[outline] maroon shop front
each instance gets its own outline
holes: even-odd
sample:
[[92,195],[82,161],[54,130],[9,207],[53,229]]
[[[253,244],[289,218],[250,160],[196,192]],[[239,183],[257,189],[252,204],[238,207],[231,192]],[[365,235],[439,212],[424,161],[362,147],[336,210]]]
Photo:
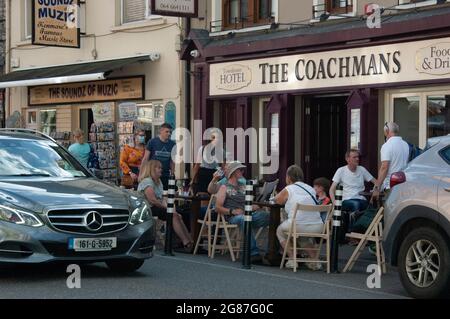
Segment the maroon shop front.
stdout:
[[[194,64],[194,119],[202,119],[203,129],[211,127],[228,128],[267,128],[271,153],[279,155],[279,170],[274,174],[265,175],[265,179],[279,178],[282,188],[287,167],[296,163],[303,168],[308,183],[321,176],[331,179],[337,168],[345,164],[345,152],[351,148],[359,148],[361,155],[360,164],[366,167],[373,175],[377,175],[379,149],[383,141],[383,123],[388,120],[403,121],[404,135],[414,144],[422,145],[427,136],[427,132],[416,133],[428,125],[417,124],[417,128],[408,124],[423,121],[409,118],[409,113],[403,111],[403,105],[409,101],[402,90],[423,90],[432,86],[441,90],[445,100],[450,82],[450,67],[444,63],[431,70],[426,68],[427,62],[438,49],[444,52],[450,44],[450,8],[416,13],[415,19],[405,19],[400,15],[393,17],[379,29],[368,29],[363,21],[343,21],[337,28],[335,23],[331,32],[328,24],[319,25],[313,30],[305,28],[239,36],[232,39],[211,37],[205,30],[193,30],[184,48],[183,58],[188,59],[192,50],[198,50]],[[248,177],[261,176],[262,163],[248,163]],[[410,102],[409,108],[428,106]]]

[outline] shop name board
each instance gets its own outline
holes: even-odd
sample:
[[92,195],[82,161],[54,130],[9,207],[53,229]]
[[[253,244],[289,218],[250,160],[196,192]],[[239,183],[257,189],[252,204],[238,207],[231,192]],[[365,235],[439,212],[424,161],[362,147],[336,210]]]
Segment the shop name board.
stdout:
[[153,14],[169,16],[186,17],[198,17],[198,0],[151,0],[151,13]]
[[352,86],[439,79],[446,75],[450,75],[450,37],[447,42],[435,43],[436,40],[420,41],[399,44],[368,47],[289,56],[224,63],[211,64],[210,71],[210,96],[249,93],[290,91],[334,87]]
[[32,5],[32,44],[50,46],[80,48],[79,8],[80,3],[79,0],[33,0]]
[[139,100],[144,99],[144,77],[136,77],[89,82],[73,83],[57,85],[39,86],[29,88],[29,106],[39,105],[66,104],[90,102],[125,100]]

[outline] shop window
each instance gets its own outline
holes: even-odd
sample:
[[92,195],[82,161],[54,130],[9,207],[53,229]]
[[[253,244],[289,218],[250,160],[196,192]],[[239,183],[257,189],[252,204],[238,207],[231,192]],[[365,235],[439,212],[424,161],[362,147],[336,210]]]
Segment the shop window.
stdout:
[[32,1],[35,1],[33,0],[23,0],[24,10],[24,38],[27,39],[31,39],[32,35]]
[[159,130],[160,126],[164,123],[164,112],[165,108],[163,103],[159,101],[155,102],[151,101],[144,101],[142,102],[136,103],[138,115],[138,121],[142,123],[146,127],[145,131],[149,134],[148,138],[151,138],[155,137],[159,134]]
[[428,138],[450,134],[450,95],[434,95],[430,96],[427,96],[427,138]]
[[121,18],[122,24],[137,22],[142,21],[149,19],[159,18],[162,16],[156,15],[151,15],[151,0],[121,0],[122,16]]
[[56,110],[42,110],[39,112],[40,124],[40,131],[48,135],[52,134],[50,133],[56,132]]
[[29,113],[28,111],[28,116],[27,123],[30,125],[36,125],[37,123],[37,112],[35,111],[30,111]]
[[400,129],[400,133],[403,139],[410,143],[415,145],[419,145],[420,123],[420,96],[407,96],[405,97],[397,97],[393,99],[394,113],[394,121],[399,125]]
[[272,12],[272,0],[222,0],[222,26],[226,29],[240,29],[257,25],[269,24],[273,21]]

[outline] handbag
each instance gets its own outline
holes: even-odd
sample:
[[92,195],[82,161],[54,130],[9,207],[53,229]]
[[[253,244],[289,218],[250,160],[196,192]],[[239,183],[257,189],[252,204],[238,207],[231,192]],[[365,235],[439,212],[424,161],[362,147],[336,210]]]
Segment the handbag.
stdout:
[[124,174],[122,177],[121,182],[121,186],[124,186],[126,188],[133,188],[134,186],[134,182],[130,174]]

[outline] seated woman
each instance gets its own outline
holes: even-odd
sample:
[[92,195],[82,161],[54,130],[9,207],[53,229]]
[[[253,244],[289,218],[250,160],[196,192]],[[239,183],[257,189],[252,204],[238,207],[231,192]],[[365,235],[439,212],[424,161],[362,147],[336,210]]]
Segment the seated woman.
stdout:
[[141,164],[145,151],[145,131],[141,130],[135,131],[134,140],[135,148],[128,145],[124,146],[120,154],[120,166],[123,174],[122,179],[122,186],[129,188],[134,188],[138,182],[139,172],[139,168]]
[[[275,197],[275,202],[281,205],[285,205],[285,210],[288,215],[288,219],[278,226],[277,231],[277,236],[283,249],[286,247],[288,232],[294,218],[295,208],[297,203],[307,205],[316,205],[316,192],[310,185],[303,183],[304,177],[302,169],[298,165],[293,165],[288,168],[286,175],[286,182],[287,186]],[[298,211],[296,217],[296,227],[298,232],[309,233],[321,233],[323,229],[323,222],[319,212],[310,212]],[[302,238],[300,243],[301,247],[311,248],[315,248],[316,244],[312,239],[306,238]],[[307,267],[313,270],[320,270],[321,264],[315,263],[306,263]],[[313,250],[305,250],[306,254],[313,258],[317,259],[318,252]],[[290,259],[286,264],[286,268],[294,268],[294,262]],[[290,251],[286,252],[290,257],[297,252]]]
[[[142,170],[139,179],[138,191],[145,193],[146,198],[151,206],[152,214],[161,220],[165,221],[167,217],[167,204],[163,197],[163,185],[160,179],[162,172],[162,165],[160,161],[155,160],[151,160],[143,164]],[[193,241],[183,221],[182,216],[178,213],[174,212],[173,217],[173,228],[176,234],[181,240],[183,245],[183,249],[177,251],[182,252],[191,253],[193,246]]]

